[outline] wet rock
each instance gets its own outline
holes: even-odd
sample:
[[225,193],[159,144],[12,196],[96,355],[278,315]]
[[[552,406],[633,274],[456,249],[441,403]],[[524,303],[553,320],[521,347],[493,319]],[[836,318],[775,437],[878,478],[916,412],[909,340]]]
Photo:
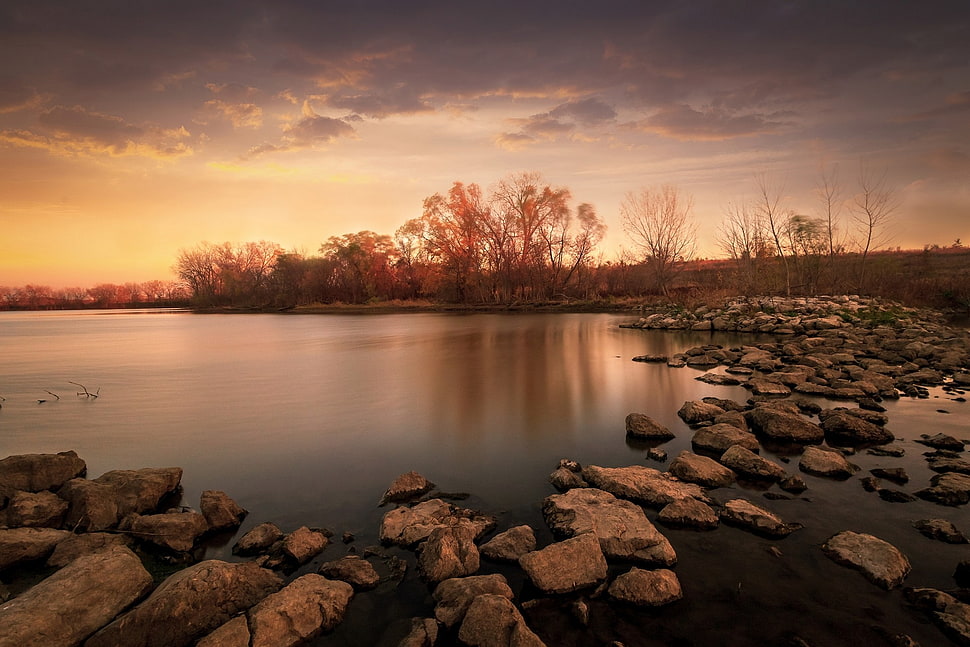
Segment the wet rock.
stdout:
[[498,534],[480,547],[480,553],[489,559],[497,561],[507,561],[516,562],[524,554],[535,550],[537,545],[533,529],[527,525],[519,525]]
[[808,489],[808,487],[804,480],[799,476],[795,475],[791,475],[779,482],[779,487],[785,491],[794,494],[800,494]]
[[839,446],[850,446],[888,444],[894,440],[894,436],[889,430],[842,411],[836,410],[827,410],[820,413],[821,425],[825,435],[825,439],[829,444]]
[[720,515],[723,522],[749,531],[758,535],[770,538],[783,538],[801,528],[801,524],[786,523],[778,516],[743,499],[735,499],[725,503]]
[[93,532],[115,528],[121,519],[132,513],[139,514],[154,512],[164,497],[177,489],[182,476],[182,468],[146,468],[138,470],[117,470],[108,472],[93,480],[75,478],[69,481],[58,491],[58,495],[70,504],[65,523],[71,527]]
[[613,599],[645,607],[657,607],[666,605],[681,599],[683,595],[680,583],[675,573],[667,569],[661,569],[649,571],[634,567],[629,571],[620,575],[611,583],[608,589],[608,595]]
[[733,426],[745,432],[750,431],[747,421],[743,413],[738,410],[727,410],[725,413],[718,416],[713,419],[713,426],[720,424],[725,424]]
[[736,475],[732,470],[709,458],[695,454],[686,450],[679,454],[669,467],[669,472],[680,480],[698,484],[704,487],[711,488],[727,487],[734,482]]
[[644,355],[633,357],[632,361],[642,362],[649,363],[666,363],[669,359],[667,355],[659,354],[647,354],[649,355]]
[[0,490],[17,490],[29,492],[40,492],[46,490],[56,490],[69,480],[83,475],[86,471],[86,463],[73,451],[54,454],[32,454],[8,456],[0,461]]
[[857,470],[842,455],[835,451],[822,449],[818,447],[811,446],[806,448],[799,462],[799,469],[809,474],[842,480],[849,478]]
[[965,446],[963,442],[951,436],[940,433],[933,436],[925,436],[920,439],[915,440],[915,442],[937,449],[962,452]]
[[927,612],[933,621],[950,640],[959,645],[970,645],[970,605],[963,603],[947,593],[933,589],[923,588],[914,588],[905,590],[905,596],[908,602],[914,606]]
[[284,535],[283,531],[275,524],[270,522],[265,522],[256,526],[243,535],[234,545],[232,550],[233,554],[244,555],[248,555],[257,554],[268,549],[277,542],[283,539]]
[[617,468],[608,468],[596,466],[587,466],[583,471],[584,478],[591,486],[610,493],[618,497],[627,499],[657,508],[679,499],[691,497],[706,501],[707,499],[701,487],[695,484],[672,480],[668,474],[643,466],[633,466]]
[[318,529],[310,529],[305,525],[288,534],[283,540],[281,548],[284,555],[295,564],[304,564],[324,550],[329,544],[328,532]]
[[397,647],[433,647],[437,644],[438,634],[438,624],[434,619],[428,618],[412,618],[410,632],[398,643]]
[[573,538],[552,544],[542,549],[528,553],[520,558],[519,563],[532,582],[539,590],[549,594],[567,593],[595,585],[607,577],[608,567],[597,537],[591,533],[584,533]]
[[355,591],[369,590],[375,588],[380,581],[380,577],[373,565],[368,561],[357,555],[347,555],[337,560],[328,562],[321,565],[319,573],[330,579],[339,580],[351,584]]
[[550,496],[545,499],[542,508],[546,523],[557,536],[574,537],[589,533],[597,538],[603,554],[609,557],[645,564],[669,566],[676,562],[676,554],[669,542],[652,524],[638,505],[615,497],[609,493],[595,488],[574,489],[564,494]]
[[133,536],[165,549],[177,552],[186,552],[191,551],[197,540],[208,530],[208,525],[205,519],[201,514],[194,512],[178,512],[153,515],[135,516],[131,521],[129,529]]
[[869,471],[873,476],[890,481],[898,485],[904,485],[909,481],[909,477],[904,468],[874,468]]
[[649,448],[646,455],[648,459],[653,460],[659,462],[663,462],[667,460],[668,456],[667,452],[665,450],[658,448]]
[[58,543],[46,563],[47,567],[58,568],[65,566],[79,557],[101,551],[113,546],[127,547],[132,541],[127,535],[108,533],[85,533],[70,536]]
[[720,522],[718,516],[710,506],[693,498],[676,500],[664,507],[659,513],[657,518],[660,523],[673,528],[687,528],[697,530],[711,530],[716,528]]
[[252,647],[288,647],[302,644],[321,634],[334,628],[344,619],[348,605],[353,596],[353,588],[345,582],[334,581],[317,574],[307,574],[298,578],[279,591],[270,595],[253,607],[248,613]]
[[240,525],[248,512],[240,506],[224,492],[216,490],[206,490],[201,493],[200,506],[201,512],[207,522],[209,530],[218,531],[236,528]]
[[787,386],[781,383],[763,379],[753,379],[748,381],[747,385],[751,388],[753,394],[757,396],[780,397],[786,397],[791,394],[791,389]]
[[754,480],[774,482],[780,481],[786,477],[786,472],[782,467],[771,461],[762,457],[739,445],[733,445],[720,457],[720,462],[741,476]]
[[760,406],[750,411],[746,416],[752,429],[756,434],[777,442],[804,444],[820,444],[824,438],[824,431],[817,425],[799,414],[771,406]]
[[473,528],[475,538],[480,537],[495,526],[496,522],[494,518],[480,514],[474,511],[457,507],[440,499],[432,499],[410,507],[399,507],[385,514],[381,522],[380,537],[382,542],[410,547],[427,538],[435,528],[459,525],[468,525]]
[[21,563],[46,559],[54,550],[56,545],[73,535],[69,531],[46,528],[16,528],[12,529],[0,529],[0,571]]
[[565,491],[574,488],[578,488],[587,487],[588,484],[584,481],[581,474],[565,468],[560,467],[550,474],[549,479],[550,483],[559,491]]
[[397,502],[406,501],[422,495],[432,490],[436,485],[420,474],[414,471],[410,471],[397,477],[384,493],[378,505],[383,505],[389,502]]
[[760,444],[755,435],[730,424],[717,423],[710,426],[701,428],[695,432],[691,442],[693,449],[720,456],[733,445],[739,445],[753,452],[759,451]]
[[709,384],[717,386],[735,386],[741,384],[741,380],[737,378],[728,375],[716,373],[705,373],[705,374],[694,379]]
[[462,643],[471,647],[546,647],[544,643],[530,630],[518,609],[504,596],[484,593],[473,600],[466,613],[458,633],[458,638]]
[[915,493],[919,498],[948,506],[959,506],[970,502],[970,475],[953,472],[948,472],[935,475],[931,480],[931,487],[920,490]]
[[643,413],[631,413],[626,416],[625,422],[626,426],[626,433],[629,438],[649,440],[670,440],[676,436],[666,427]]
[[513,600],[513,593],[504,576],[500,574],[485,575],[446,579],[438,584],[433,593],[436,602],[435,611],[435,616],[437,620],[447,627],[458,625],[463,619],[473,600],[480,595],[489,594],[497,595]]
[[283,581],[272,572],[250,563],[231,564],[217,560],[207,560],[175,573],[162,582],[148,598],[96,633],[85,643],[85,647],[115,647],[122,645],[133,647],[186,647],[224,623],[237,614],[251,607],[268,595],[280,589]]
[[14,527],[43,527],[56,528],[60,526],[69,505],[54,493],[48,491],[34,492],[16,491],[10,498],[6,508],[0,511],[0,526]]
[[954,544],[963,544],[968,543],[967,539],[950,521],[943,519],[926,519],[913,521],[913,526],[926,537],[947,543]]
[[898,490],[883,488],[878,488],[876,491],[882,500],[892,503],[910,503],[916,501],[916,497],[905,492]]
[[686,401],[678,411],[678,415],[683,421],[689,425],[695,425],[699,423],[711,421],[717,416],[722,414],[726,411],[717,406],[700,401]]
[[963,459],[946,457],[934,457],[928,459],[927,464],[932,471],[941,473],[950,472],[955,472],[970,475],[970,462]]
[[476,531],[471,525],[458,525],[434,528],[420,548],[418,565],[423,577],[429,582],[439,582],[446,579],[471,575],[478,571],[480,563],[479,551],[475,543]]
[[854,416],[878,426],[885,426],[889,421],[888,416],[860,408],[849,408],[847,409],[840,409],[838,410]]
[[890,590],[900,585],[911,570],[910,562],[899,550],[887,542],[869,534],[844,531],[833,536],[822,545],[823,553],[838,564],[860,571],[869,580],[884,589]]
[[111,547],[98,553],[82,556],[0,608],[0,644],[22,647],[54,647],[78,645],[149,591],[153,580],[136,555],[124,547]]
[[905,450],[900,447],[873,447],[867,449],[865,453],[872,455],[884,457],[890,457],[899,458],[905,456]]

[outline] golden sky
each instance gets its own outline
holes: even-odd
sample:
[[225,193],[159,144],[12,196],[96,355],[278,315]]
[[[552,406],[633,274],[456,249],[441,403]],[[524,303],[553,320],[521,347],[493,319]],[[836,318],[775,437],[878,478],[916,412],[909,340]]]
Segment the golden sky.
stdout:
[[816,216],[819,206],[813,190],[821,167],[838,172],[845,204],[841,216],[847,230],[861,166],[885,175],[900,197],[890,245],[911,248],[970,240],[970,7],[965,0],[921,3],[881,0],[848,3],[679,1],[343,2],[284,0],[54,2],[11,0],[0,5],[0,285],[44,284],[57,287],[171,278],[177,250],[208,242],[269,240],[311,254],[329,237],[366,229],[388,234],[420,213],[423,199],[458,180],[487,187],[512,173],[538,170],[549,184],[570,188],[574,203],[591,202],[610,228],[603,249],[607,261],[627,244],[619,223],[619,205],[626,192],[670,182],[693,197],[701,255],[717,256],[716,231],[728,204],[756,197],[755,175],[766,173],[796,212]]

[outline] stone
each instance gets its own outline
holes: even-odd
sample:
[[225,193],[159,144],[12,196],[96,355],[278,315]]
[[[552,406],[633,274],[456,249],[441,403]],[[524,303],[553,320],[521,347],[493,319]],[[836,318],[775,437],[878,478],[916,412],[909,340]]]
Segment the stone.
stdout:
[[530,630],[521,614],[511,601],[501,595],[483,594],[473,600],[466,613],[458,632],[458,637],[462,644],[472,647],[546,647],[544,643]]
[[293,647],[303,644],[324,632],[333,630],[344,619],[347,608],[354,594],[352,586],[346,582],[329,580],[321,575],[312,573],[299,577],[282,589],[266,597],[252,608],[248,613],[251,641],[249,647]]
[[856,470],[841,454],[833,450],[828,450],[812,446],[806,447],[799,463],[799,469],[809,474],[841,480],[848,479]]
[[137,556],[125,547],[115,546],[96,553],[80,557],[0,608],[0,645],[24,647],[65,647],[78,645],[124,610],[151,590],[153,580]]
[[746,416],[751,427],[755,434],[773,441],[787,443],[794,443],[802,445],[821,443],[825,437],[823,429],[800,414],[771,406],[760,406],[748,412]]
[[491,560],[515,562],[524,554],[535,550],[537,545],[534,531],[529,525],[519,525],[498,534],[480,547],[480,554]]
[[950,472],[956,472],[970,475],[970,461],[958,458],[953,458],[944,456],[928,458],[927,464],[930,470],[941,473]]
[[296,530],[288,534],[283,540],[281,548],[284,555],[295,564],[304,564],[324,550],[329,543],[329,539],[325,531],[317,529],[311,529],[306,526],[302,526]]
[[728,375],[717,373],[705,373],[704,375],[694,378],[697,380],[709,384],[717,386],[735,386],[741,384],[741,380],[737,378]]
[[182,475],[182,468],[146,468],[138,470],[117,470],[108,472],[93,480],[75,478],[65,483],[57,493],[70,504],[65,522],[67,526],[93,532],[115,528],[122,519],[131,513],[142,514],[156,511],[163,498],[178,488]]
[[69,480],[84,475],[86,471],[86,463],[73,450],[54,454],[31,454],[8,456],[0,461],[0,491],[5,489],[32,492],[40,492],[46,490],[56,490]]
[[751,389],[753,394],[757,396],[780,397],[788,397],[791,393],[791,389],[787,386],[781,383],[763,379],[750,379],[747,384]]
[[268,549],[277,542],[282,540],[284,536],[283,532],[276,524],[269,522],[265,522],[256,526],[244,534],[235,544],[232,549],[233,554],[244,555],[250,555],[259,553]]
[[207,522],[209,531],[220,531],[233,529],[239,526],[248,512],[239,505],[224,492],[216,490],[206,490],[201,493],[200,506],[201,512]]
[[666,363],[669,359],[667,355],[657,354],[649,354],[647,355],[636,356],[632,358],[632,361],[651,363]]
[[357,555],[347,555],[339,559],[322,564],[319,570],[320,574],[330,579],[343,581],[349,583],[357,591],[370,590],[377,586],[380,581],[380,577],[373,565],[365,559]]
[[669,467],[669,473],[681,480],[698,484],[704,487],[711,488],[728,487],[737,477],[732,470],[709,458],[684,450],[675,459]]
[[519,563],[534,585],[543,592],[549,594],[567,593],[594,586],[606,578],[608,567],[597,537],[591,533],[584,533],[575,537],[549,545],[542,549],[525,554],[520,558]]
[[877,445],[890,443],[895,439],[892,433],[883,427],[873,424],[853,415],[837,410],[827,410],[820,413],[821,426],[824,431],[825,439],[830,445],[843,446]]
[[433,597],[436,602],[435,611],[435,618],[445,626],[450,627],[457,625],[462,621],[473,600],[480,595],[487,594],[500,595],[510,600],[514,597],[505,577],[497,574],[483,575],[447,579],[439,583],[434,590]]
[[931,480],[931,487],[920,490],[914,494],[920,498],[944,505],[951,506],[959,506],[970,502],[970,475],[954,472],[947,472],[940,474],[936,474]]
[[237,614],[248,609],[267,596],[279,590],[283,583],[277,575],[250,562],[233,564],[217,560],[206,560],[175,573],[163,581],[148,598],[100,630],[87,640],[84,647],[187,647]]
[[572,488],[576,488],[587,487],[588,484],[584,481],[581,474],[565,468],[559,467],[549,475],[549,482],[558,490],[562,492]]
[[480,556],[475,541],[476,530],[469,525],[458,525],[434,528],[421,547],[418,560],[418,565],[422,575],[428,582],[439,582],[446,579],[471,575],[478,571],[480,564]]
[[719,415],[713,419],[713,426],[720,424],[725,424],[733,426],[745,432],[750,431],[748,424],[743,412],[739,410],[728,410],[723,414]]
[[494,518],[452,505],[440,499],[433,499],[416,504],[411,507],[399,507],[386,513],[383,518],[380,529],[381,542],[410,547],[427,538],[435,528],[459,525],[469,525],[473,528],[476,539],[493,528],[496,523]]
[[63,567],[81,556],[101,551],[113,546],[128,546],[132,541],[130,537],[121,534],[105,533],[85,533],[76,535],[73,534],[57,544],[46,563],[47,567],[56,568]]
[[937,449],[961,452],[965,449],[965,444],[961,441],[949,435],[939,433],[933,436],[927,436],[923,438],[914,440],[915,442]]
[[779,487],[785,491],[794,494],[800,494],[808,489],[808,486],[800,476],[796,475],[791,475],[779,482]]
[[129,530],[135,537],[165,549],[177,552],[186,552],[191,551],[197,541],[209,528],[204,517],[196,512],[175,512],[162,514],[141,516],[137,514],[132,520]]
[[781,466],[750,451],[739,445],[732,445],[720,458],[721,463],[732,470],[737,474],[748,479],[775,482],[780,481],[786,477],[786,472]]
[[636,439],[653,440],[669,440],[674,438],[675,436],[668,428],[646,415],[641,413],[629,413],[626,418],[626,433],[628,437]]
[[54,550],[57,545],[72,535],[70,531],[45,528],[15,528],[11,529],[0,529],[0,571],[22,563],[46,559]]
[[925,519],[913,521],[913,526],[926,537],[947,543],[954,544],[964,544],[968,543],[967,538],[956,528],[952,522],[944,519]]
[[905,590],[905,596],[908,602],[916,607],[926,611],[933,621],[950,640],[959,645],[970,645],[970,605],[964,603],[947,593],[933,589],[921,588],[914,588]]
[[717,423],[710,426],[701,428],[696,431],[691,442],[693,448],[719,457],[733,445],[739,445],[753,452],[760,451],[760,444],[755,435],[730,424]]
[[618,497],[627,499],[653,507],[660,508],[675,500],[691,497],[706,501],[707,497],[699,485],[691,483],[686,483],[672,479],[670,475],[644,466],[634,466],[615,468],[600,467],[595,465],[584,468],[583,473],[584,478],[591,486],[608,492]]
[[437,622],[431,618],[411,618],[411,631],[398,643],[397,647],[433,647],[437,644],[439,627]]
[[33,492],[17,491],[10,497],[6,508],[0,511],[0,526],[6,526],[10,528],[21,527],[43,527],[56,528],[60,526],[68,508],[68,503],[50,491]]
[[957,585],[962,588],[970,588],[970,560],[965,560],[958,563],[953,575],[953,577]]
[[900,585],[911,570],[910,562],[897,548],[885,541],[868,534],[845,531],[833,536],[822,545],[823,553],[838,564],[860,571],[866,578],[883,589],[890,590]]
[[397,477],[384,493],[378,505],[384,505],[388,502],[400,502],[409,500],[420,496],[432,490],[436,485],[415,471],[410,471]]
[[633,567],[629,571],[618,576],[610,585],[607,592],[611,598],[643,607],[657,607],[666,605],[681,599],[683,595],[679,580],[673,571],[666,569],[661,569],[649,571]]
[[880,498],[885,501],[893,503],[910,503],[916,501],[916,497],[905,492],[898,490],[883,488],[878,488],[877,492]]
[[670,566],[676,562],[676,554],[669,542],[652,524],[638,505],[615,497],[609,493],[595,488],[574,489],[564,494],[548,496],[543,503],[542,510],[547,524],[558,537],[574,537],[589,533],[598,539],[602,552],[605,556],[650,565]]
[[721,520],[728,524],[744,529],[761,536],[778,539],[786,537],[802,527],[798,524],[786,523],[778,516],[743,499],[735,499],[725,503],[721,512]]
[[717,406],[700,401],[686,401],[678,411],[678,415],[683,421],[689,425],[695,425],[699,423],[711,421],[717,416],[722,414],[726,411]]
[[240,615],[225,623],[196,643],[196,647],[250,647],[251,635],[247,618],[245,615]]
[[888,480],[899,485],[904,485],[909,481],[909,477],[904,468],[874,468],[869,470],[872,475],[878,478]]
[[710,506],[696,499],[688,498],[672,502],[660,510],[657,520],[666,526],[676,528],[687,528],[697,530],[714,530],[719,524],[719,517]]

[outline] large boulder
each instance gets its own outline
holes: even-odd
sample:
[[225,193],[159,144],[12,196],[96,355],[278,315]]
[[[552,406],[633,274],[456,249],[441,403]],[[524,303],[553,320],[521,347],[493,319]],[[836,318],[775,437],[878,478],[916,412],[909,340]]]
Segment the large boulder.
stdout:
[[128,535],[111,533],[84,533],[82,534],[73,534],[57,544],[53,552],[47,560],[46,566],[52,568],[60,568],[82,556],[98,552],[113,546],[129,546],[133,541]]
[[830,445],[843,446],[878,445],[890,443],[894,440],[893,434],[887,429],[840,410],[823,410],[819,415],[826,440]]
[[709,422],[719,415],[725,413],[724,409],[712,404],[706,403],[702,401],[686,401],[678,411],[678,415],[683,421],[689,425],[694,425],[705,422]]
[[778,539],[786,537],[794,531],[800,529],[801,525],[793,523],[785,523],[778,515],[759,507],[744,499],[735,499],[725,503],[721,512],[721,520],[728,524],[744,529],[761,536]]
[[613,599],[645,607],[657,607],[666,605],[681,599],[683,595],[679,580],[673,571],[666,569],[661,569],[650,571],[633,567],[631,570],[618,576],[610,585],[608,589],[608,595]]
[[676,562],[676,554],[669,542],[652,524],[638,505],[615,497],[610,493],[594,488],[573,489],[564,494],[550,496],[545,499],[542,509],[547,524],[557,536],[574,537],[588,533],[596,537],[605,556],[652,565],[670,566]]
[[885,541],[868,534],[845,531],[833,536],[822,545],[823,553],[838,564],[860,571],[868,579],[882,588],[889,590],[900,585],[911,570],[910,562],[897,548]]
[[21,563],[45,559],[53,552],[57,544],[72,536],[70,531],[45,528],[15,528],[13,529],[0,529],[0,571]]
[[0,526],[15,527],[45,527],[56,528],[60,526],[68,507],[68,503],[50,491],[32,492],[16,491],[10,498],[6,508],[0,511]]
[[636,439],[649,440],[670,440],[676,436],[666,427],[643,413],[629,413],[626,418],[626,433],[628,437]]
[[545,643],[529,629],[522,615],[509,599],[501,595],[483,594],[473,600],[466,613],[458,633],[458,637],[462,644],[472,647],[545,647]]
[[123,517],[133,513],[142,514],[155,511],[164,497],[177,489],[182,476],[182,468],[146,468],[138,470],[122,470],[110,471],[93,480],[76,478],[69,481],[58,491],[58,495],[70,503],[65,523],[73,528],[79,528],[89,531],[99,531],[115,528]]
[[760,443],[755,435],[732,424],[722,423],[716,423],[710,426],[701,428],[696,431],[691,442],[694,449],[719,457],[733,445],[739,445],[753,452],[760,451]]
[[436,485],[430,481],[416,471],[410,471],[397,477],[384,493],[378,505],[383,505],[389,502],[400,502],[409,500],[422,495],[432,490]]
[[747,418],[752,428],[756,434],[773,441],[800,444],[817,444],[823,442],[825,435],[823,429],[803,416],[783,409],[770,406],[760,406],[747,413]]
[[484,594],[493,594],[502,596],[510,600],[513,599],[513,593],[504,576],[498,573],[494,574],[446,579],[437,585],[432,594],[436,602],[435,611],[435,618],[447,627],[455,626],[461,622],[473,600],[477,597]]
[[381,542],[410,547],[427,538],[435,528],[460,525],[469,525],[477,538],[495,526],[496,522],[494,518],[480,514],[474,511],[457,507],[440,499],[431,499],[410,507],[399,507],[386,513],[383,518],[380,529]]
[[675,459],[669,467],[669,473],[681,480],[698,484],[704,487],[711,488],[728,487],[737,477],[732,470],[709,458],[684,450]]
[[516,562],[524,554],[535,550],[537,545],[534,531],[529,525],[519,525],[498,534],[480,547],[480,554],[491,560]]
[[125,547],[116,546],[96,553],[80,557],[0,608],[0,645],[23,647],[73,647],[82,643],[85,639],[151,590],[153,580],[137,556]]
[[139,516],[134,516],[128,529],[135,537],[159,547],[176,552],[190,552],[197,541],[207,530],[208,526],[204,517],[196,512],[171,512],[162,514]]
[[319,569],[319,573],[327,578],[347,582],[357,591],[373,589],[380,581],[380,577],[373,565],[365,559],[357,555],[346,555],[340,559],[324,563]]
[[351,585],[345,582],[329,580],[321,575],[311,573],[301,576],[279,591],[267,597],[248,612],[251,640],[247,647],[292,647],[303,644],[324,632],[332,630],[342,621],[354,593]]
[[786,477],[786,472],[781,466],[750,451],[739,445],[732,445],[720,458],[721,463],[739,475],[749,479],[759,481],[778,482]]
[[799,469],[809,474],[842,480],[849,478],[857,470],[841,454],[833,450],[829,450],[816,447],[807,447],[804,452],[799,462]]
[[254,527],[245,533],[233,546],[232,553],[240,555],[250,555],[259,553],[265,551],[284,538],[284,533],[276,524],[269,522],[264,522]]
[[39,492],[45,490],[56,490],[69,480],[83,475],[86,471],[86,463],[73,451],[54,454],[32,454],[8,456],[0,461],[0,490],[18,490],[30,492]]
[[479,551],[475,543],[476,530],[468,524],[435,528],[421,546],[418,565],[423,577],[430,582],[439,582],[446,579],[474,574],[478,570],[480,563]]
[[673,501],[684,498],[696,498],[706,501],[707,499],[701,487],[692,483],[686,483],[672,479],[670,475],[644,466],[633,466],[614,468],[609,468],[592,465],[583,468],[583,477],[591,486],[608,492],[616,496],[657,508],[663,507]]
[[201,512],[207,523],[210,531],[219,531],[237,528],[247,514],[246,510],[240,506],[223,491],[213,490],[206,490],[201,493],[200,504]]
[[567,593],[596,585],[607,577],[608,566],[597,538],[591,533],[584,533],[573,538],[552,544],[542,549],[525,554],[520,558],[519,563],[534,585],[543,592],[549,594]]
[[217,560],[207,560],[177,572],[163,581],[147,599],[96,633],[85,643],[85,647],[186,647],[232,618],[281,588],[283,582],[276,574],[251,562],[232,564]]

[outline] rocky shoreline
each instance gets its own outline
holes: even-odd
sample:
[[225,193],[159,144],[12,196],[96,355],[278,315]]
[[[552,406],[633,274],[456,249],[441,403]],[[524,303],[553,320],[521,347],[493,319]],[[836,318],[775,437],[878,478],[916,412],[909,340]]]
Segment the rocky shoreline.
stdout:
[[[742,495],[719,502],[716,492],[740,482],[769,498],[799,497],[808,487],[803,474],[836,482],[852,480],[885,501],[904,502],[915,497],[939,505],[941,517],[915,520],[913,531],[939,542],[967,543],[949,516],[962,515],[970,498],[970,463],[963,456],[967,438],[922,433],[927,466],[936,475],[913,495],[893,487],[910,480],[902,468],[882,468],[863,478],[852,458],[860,452],[893,458],[901,452],[882,403],[899,397],[926,398],[930,388],[942,388],[959,404],[970,381],[970,342],[966,333],[949,329],[935,315],[854,296],[811,299],[739,299],[721,307],[653,313],[624,328],[729,331],[774,334],[772,341],[732,347],[700,345],[670,356],[641,356],[635,360],[705,370],[697,379],[709,384],[743,386],[752,393],[745,403],[712,396],[682,403],[677,415],[692,429],[691,448],[678,454],[664,471],[641,465],[599,467],[564,458],[548,477],[557,491],[538,503],[550,542],[535,528],[457,505],[420,474],[411,472],[395,478],[378,503],[389,508],[380,522],[380,546],[358,547],[353,536],[305,526],[286,533],[273,523],[260,523],[236,539],[246,512],[223,491],[203,491],[197,510],[179,505],[181,468],[118,470],[87,480],[85,462],[73,452],[13,456],[0,460],[0,581],[28,580],[33,586],[0,586],[0,645],[198,645],[205,647],[303,644],[337,628],[356,599],[379,587],[397,587],[413,567],[435,602],[431,614],[415,618],[399,645],[556,645],[528,620],[549,604],[563,607],[581,627],[589,623],[591,603],[655,613],[692,595],[679,578],[677,553],[662,529],[712,533],[723,524],[775,542],[806,529]],[[970,558],[953,564],[956,590],[918,587],[909,557],[886,539],[847,528],[828,537],[817,551],[835,563],[860,572],[878,590],[905,588],[906,610],[918,610],[956,645],[970,642]],[[676,436],[648,413],[633,412],[626,419],[627,442],[644,444],[648,458],[667,460],[662,445]],[[236,562],[200,558],[200,548],[214,536],[233,537]],[[346,554],[316,566],[315,560],[327,546],[340,542]],[[505,572],[527,582],[530,600],[516,595]],[[886,645],[919,644],[887,626]],[[788,644],[809,645],[797,636]]]

